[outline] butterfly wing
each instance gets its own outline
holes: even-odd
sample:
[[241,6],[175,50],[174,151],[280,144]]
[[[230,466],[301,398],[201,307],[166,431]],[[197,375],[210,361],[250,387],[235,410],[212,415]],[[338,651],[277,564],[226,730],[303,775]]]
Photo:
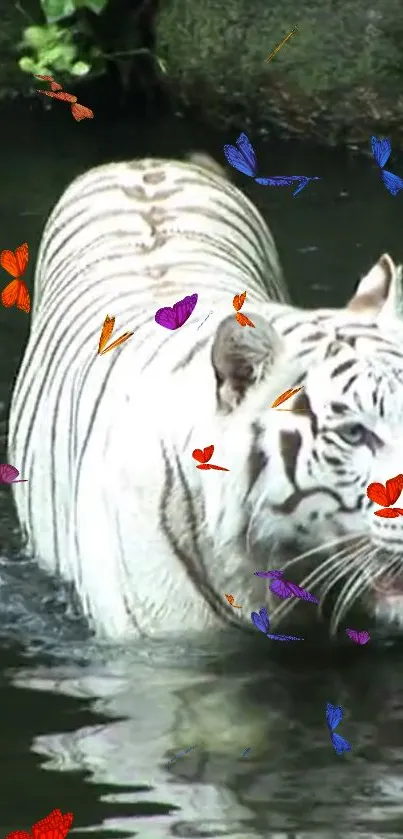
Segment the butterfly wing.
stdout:
[[93,118],[94,114],[92,110],[78,103],[72,105],[72,115],[76,121],[80,121],[86,118]]
[[15,467],[9,464],[0,464],[0,483],[11,483],[17,478],[19,474],[19,470]]
[[192,453],[192,457],[200,463],[204,463],[205,459],[204,450],[199,449],[195,449]]
[[195,467],[201,470],[211,470],[212,466],[208,463],[203,463],[198,465]]
[[15,258],[18,270],[18,275],[21,279],[25,271],[28,263],[29,257],[29,248],[26,242],[20,246],[16,248],[15,253]]
[[24,831],[17,830],[9,833],[6,835],[5,839],[32,839],[32,835]]
[[68,813],[64,814],[58,809],[54,809],[48,816],[34,824],[32,828],[32,834],[35,839],[64,839],[68,832],[73,821],[73,813]]
[[392,195],[396,195],[399,191],[403,189],[403,179],[396,175],[392,173],[382,169],[381,174],[382,179],[386,187]]
[[378,504],[384,506],[389,506],[389,500],[388,495],[385,488],[382,483],[374,482],[369,484],[367,488],[366,493],[369,499]]
[[403,514],[402,509],[400,508],[383,508],[374,512],[374,516],[375,515],[379,517],[391,518],[395,518]]
[[115,339],[110,345],[101,350],[100,354],[103,355],[125,342],[135,333],[133,332],[128,332],[123,334],[119,337],[120,338]]
[[257,158],[254,149],[247,136],[243,131],[235,142],[244,158],[252,170],[256,172],[258,167],[257,162]]
[[268,571],[258,571],[254,572],[254,575],[262,577],[271,577],[279,579],[283,578],[284,574],[281,570],[272,570]]
[[332,703],[327,703],[326,708],[326,719],[328,727],[332,731],[337,728],[343,717],[343,711],[341,707],[330,704]]
[[269,619],[267,611],[264,607],[258,613],[254,612],[251,613],[251,618],[253,622],[257,629],[264,633],[267,633],[269,626]]
[[306,187],[310,181],[322,179],[318,177],[306,177],[305,179],[301,181],[301,183],[293,193],[293,197],[294,197]]
[[387,138],[379,138],[375,136],[371,136],[371,142],[372,152],[376,163],[382,168],[385,164],[390,156],[391,150],[391,141]]
[[304,638],[296,636],[285,635],[271,634],[267,634],[267,638],[268,637],[275,640],[284,641],[289,641],[304,640]]
[[112,334],[114,327],[115,321],[115,317],[110,318],[107,314],[102,328],[101,335],[99,340],[98,353],[101,353],[104,348],[107,344]]
[[359,645],[365,645],[370,639],[369,633],[365,630],[359,631],[352,629],[346,629],[346,632],[349,638]]
[[236,312],[236,318],[238,322],[241,326],[249,326],[255,328],[255,326],[251,320],[244,314],[240,312]]
[[226,144],[224,147],[224,153],[228,163],[234,168],[248,176],[253,177],[254,171],[250,167],[245,161],[241,153],[232,145]]
[[244,293],[235,295],[233,299],[233,305],[237,312],[241,309],[246,298],[246,290]]
[[19,286],[18,288],[16,304],[18,308],[28,314],[30,311],[30,297],[27,286],[25,284],[22,280],[18,281]]
[[349,742],[345,739],[336,733],[331,733],[331,739],[335,752],[339,755],[347,751],[351,751],[351,746]]
[[202,462],[206,462],[210,460],[214,452],[214,445],[209,445],[203,449],[203,453],[204,461]]
[[387,480],[386,483],[386,492],[389,498],[389,505],[394,504],[398,499],[402,491],[403,487],[403,474],[400,474],[395,477]]
[[269,587],[270,591],[277,596],[282,599],[287,599],[293,596],[290,591],[288,587],[287,582],[281,579],[274,579]]
[[212,464],[208,464],[210,468],[210,469],[220,471],[230,471],[230,470],[224,467],[221,467],[217,465]]
[[287,580],[287,585],[289,589],[293,595],[308,602],[313,602],[311,603],[319,604],[319,599],[303,588],[290,581]]
[[198,295],[196,292],[195,294],[188,296],[177,302],[172,307],[174,312],[177,324],[177,328],[181,327],[189,318],[194,310],[198,300]]
[[270,407],[275,408],[289,399],[303,388],[303,386],[296,388],[291,388],[287,390],[277,397]]
[[178,329],[177,319],[173,308],[169,307],[164,307],[155,312],[155,321],[160,325],[168,329],[173,330]]
[[15,254],[10,250],[2,250],[0,257],[0,262],[2,267],[10,274],[15,278],[19,276],[19,267],[16,258]]
[[19,287],[19,281],[16,279],[10,282],[3,290],[1,294],[1,300],[4,306],[8,308],[12,306],[16,303],[18,297]]

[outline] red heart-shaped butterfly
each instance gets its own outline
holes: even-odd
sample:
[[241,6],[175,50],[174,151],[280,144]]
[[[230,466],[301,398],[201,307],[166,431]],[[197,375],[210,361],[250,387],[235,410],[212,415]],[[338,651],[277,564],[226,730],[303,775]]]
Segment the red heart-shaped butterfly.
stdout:
[[384,507],[388,507],[395,503],[401,494],[403,487],[403,474],[400,474],[386,481],[386,486],[378,482],[374,482],[368,485],[367,490],[367,495],[369,499]]

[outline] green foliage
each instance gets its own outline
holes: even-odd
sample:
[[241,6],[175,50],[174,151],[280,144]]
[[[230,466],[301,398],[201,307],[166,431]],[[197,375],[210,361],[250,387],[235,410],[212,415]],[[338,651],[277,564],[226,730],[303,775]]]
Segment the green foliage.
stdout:
[[100,51],[94,46],[87,50],[88,55],[82,55],[74,41],[74,30],[60,27],[56,24],[49,24],[44,26],[31,26],[24,30],[23,36],[22,49],[28,48],[30,55],[24,55],[19,61],[19,67],[24,72],[37,75],[68,74],[75,76],[83,76],[93,69],[97,69],[101,61]]
[[106,5],[108,0],[41,0],[41,5],[48,23],[53,23],[72,15],[79,9],[86,7],[95,13],[100,14]]

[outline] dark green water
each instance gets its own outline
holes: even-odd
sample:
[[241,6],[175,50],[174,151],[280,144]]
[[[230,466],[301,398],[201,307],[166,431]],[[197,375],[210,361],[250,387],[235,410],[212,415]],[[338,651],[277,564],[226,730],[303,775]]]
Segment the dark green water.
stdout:
[[[0,490],[0,665],[1,669],[0,764],[3,770],[0,797],[0,833],[27,828],[55,807],[74,812],[77,832],[90,829],[99,836],[176,837],[229,837],[233,839],[373,839],[403,836],[403,671],[401,647],[369,645],[363,648],[315,648],[309,643],[296,653],[257,638],[249,649],[236,649],[237,639],[225,639],[217,651],[214,638],[201,649],[151,647],[122,650],[96,647],[62,586],[43,577],[32,563],[18,560],[18,536],[9,493],[3,486]],[[401,196],[392,197],[383,187],[373,163],[292,145],[279,147],[249,135],[258,150],[261,174],[302,174],[322,176],[294,199],[289,189],[264,188],[239,175],[237,182],[259,206],[275,235],[294,301],[306,305],[343,304],[358,279],[385,250],[398,261],[403,258]],[[209,151],[223,161],[222,144],[236,139],[178,120],[141,124],[135,120],[75,124],[66,107],[39,113],[28,104],[9,113],[2,124],[0,167],[1,249],[13,248],[27,240],[32,255],[26,278],[32,290],[34,258],[45,217],[66,184],[85,168],[108,160],[150,154],[179,156],[194,148]],[[0,307],[0,395],[3,429],[13,380],[27,336],[29,319],[24,313]],[[332,751],[324,715],[326,701],[346,708],[341,733],[352,742],[352,753],[339,757]],[[193,750],[167,767],[171,756],[192,746]]]

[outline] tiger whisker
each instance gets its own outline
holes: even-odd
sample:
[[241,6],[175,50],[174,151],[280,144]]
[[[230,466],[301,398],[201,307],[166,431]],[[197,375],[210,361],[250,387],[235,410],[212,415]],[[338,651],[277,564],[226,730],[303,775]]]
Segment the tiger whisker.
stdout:
[[369,556],[364,554],[365,560],[365,564],[357,567],[352,577],[348,577],[338,596],[333,610],[330,627],[330,631],[332,635],[336,634],[338,626],[343,616],[347,613],[349,609],[357,600],[357,595],[362,594],[363,589],[368,588],[371,583],[372,579],[369,573],[370,569],[374,567],[373,558],[374,554],[372,552]]

